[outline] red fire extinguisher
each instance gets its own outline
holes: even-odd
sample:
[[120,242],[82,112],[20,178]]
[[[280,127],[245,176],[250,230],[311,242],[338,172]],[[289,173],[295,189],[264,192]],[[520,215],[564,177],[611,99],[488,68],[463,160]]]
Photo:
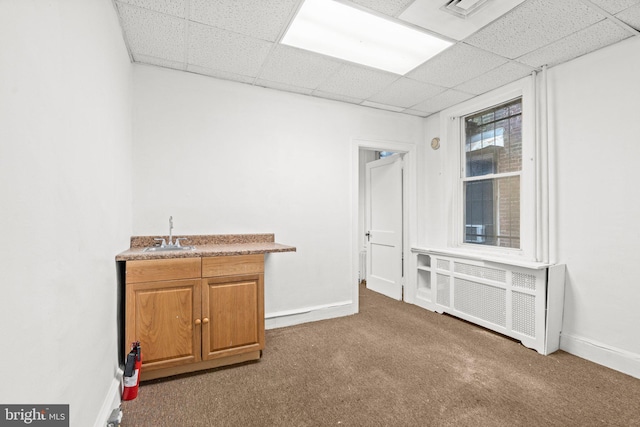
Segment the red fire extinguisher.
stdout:
[[137,397],[140,379],[141,363],[141,355],[140,342],[134,342],[131,346],[131,350],[127,357],[123,379],[124,381],[124,388],[122,400],[126,401],[135,399]]

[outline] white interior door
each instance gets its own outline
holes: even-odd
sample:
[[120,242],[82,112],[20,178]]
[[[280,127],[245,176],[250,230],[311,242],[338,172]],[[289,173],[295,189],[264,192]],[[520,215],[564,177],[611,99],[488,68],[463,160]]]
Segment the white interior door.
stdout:
[[367,246],[367,270],[366,278],[367,288],[398,300],[402,300],[402,160],[399,154],[366,164],[366,181],[365,190],[366,206],[365,217],[368,241]]

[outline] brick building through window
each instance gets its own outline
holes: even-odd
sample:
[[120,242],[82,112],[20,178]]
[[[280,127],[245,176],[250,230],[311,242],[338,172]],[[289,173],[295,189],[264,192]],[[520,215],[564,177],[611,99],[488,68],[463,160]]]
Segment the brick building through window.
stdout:
[[463,181],[464,189],[464,243],[470,243],[520,249],[520,204],[522,161],[522,100],[520,98],[464,117],[464,138],[465,144]]

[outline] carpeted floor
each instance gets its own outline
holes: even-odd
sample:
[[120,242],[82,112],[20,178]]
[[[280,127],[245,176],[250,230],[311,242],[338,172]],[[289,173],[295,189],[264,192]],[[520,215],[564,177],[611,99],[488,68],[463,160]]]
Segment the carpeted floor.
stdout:
[[136,400],[123,403],[123,427],[277,426],[640,426],[640,380],[559,351],[549,356],[543,356],[507,338],[449,316],[436,314],[412,305],[392,300],[360,287],[360,314],[352,316],[266,331],[266,350],[259,362],[143,383]]

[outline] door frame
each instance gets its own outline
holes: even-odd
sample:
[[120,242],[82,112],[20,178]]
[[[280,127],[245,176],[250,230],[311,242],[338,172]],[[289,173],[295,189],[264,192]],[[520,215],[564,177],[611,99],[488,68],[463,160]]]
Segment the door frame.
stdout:
[[360,184],[359,169],[360,149],[380,151],[391,151],[404,154],[403,181],[403,249],[404,256],[403,265],[403,285],[406,291],[406,280],[408,272],[410,249],[412,245],[412,232],[415,236],[416,229],[416,217],[417,201],[415,189],[416,185],[416,173],[417,143],[413,142],[382,140],[359,138],[353,138],[351,152],[351,165],[352,235],[351,239],[352,293],[352,301],[353,313],[359,313],[359,283],[358,278],[360,249],[361,249],[359,232],[360,228],[359,207],[359,196]]

